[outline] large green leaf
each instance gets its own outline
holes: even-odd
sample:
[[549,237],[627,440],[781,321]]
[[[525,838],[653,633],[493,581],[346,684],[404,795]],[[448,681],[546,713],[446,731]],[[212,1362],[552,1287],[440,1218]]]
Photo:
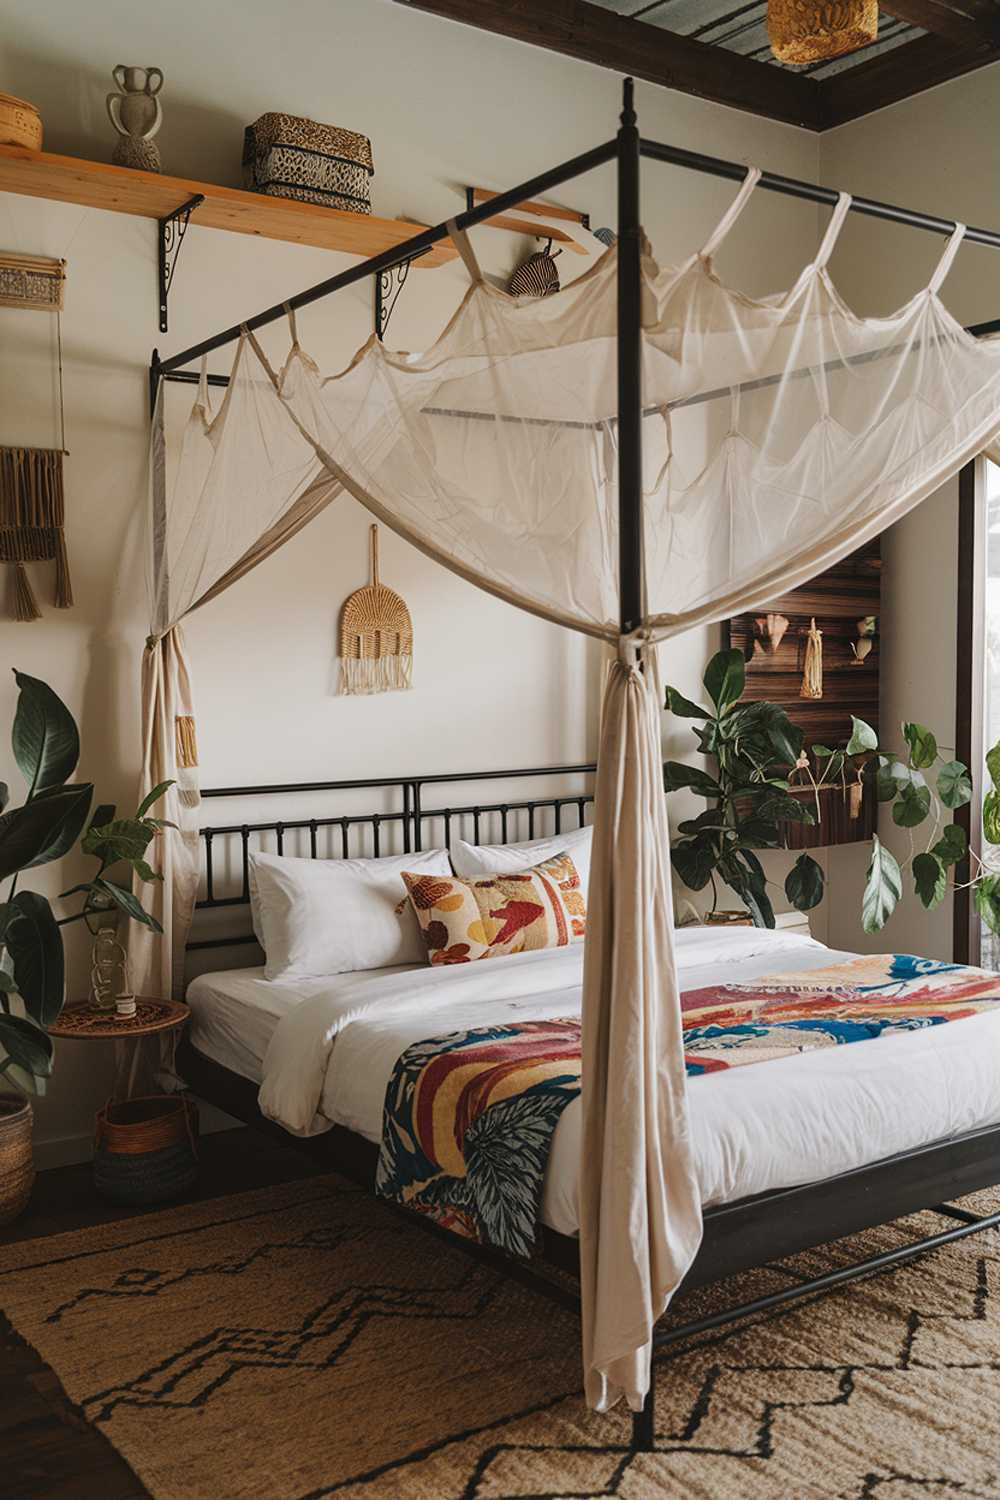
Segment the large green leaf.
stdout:
[[932,847],[930,852],[946,866],[956,864],[965,858],[968,848],[967,837],[963,829],[956,824],[945,825],[939,840]]
[[899,866],[892,854],[875,835],[873,839],[873,852],[867,873],[867,881],[862,900],[862,924],[866,933],[873,934],[881,930],[894,910],[902,894],[902,878]]
[[987,752],[985,759],[987,768],[994,786],[1000,791],[1000,741]]
[[918,786],[911,782],[901,783],[897,798],[892,809],[893,820],[899,827],[910,828],[918,826],[926,817],[930,809],[931,799],[930,789],[926,786]]
[[718,808],[711,808],[705,810],[693,819],[685,820],[678,824],[678,832],[685,835],[697,835],[709,829],[720,830],[726,826],[723,811]]
[[173,779],[163,781],[153,788],[142,801],[135,815],[137,819],[142,819],[153,805],[159,800],[174,783]]
[[852,734],[846,749],[847,755],[852,756],[877,750],[878,738],[874,729],[864,721],[852,715]]
[[663,767],[664,781],[664,789],[668,792],[683,788],[689,788],[702,796],[718,798],[723,795],[721,785],[700,768],[677,762],[665,762]]
[[58,1017],[63,1007],[65,988],[64,959],[62,937],[46,897],[34,892],[20,890],[9,903],[13,911],[6,928],[6,941],[18,990],[30,1017],[40,1025],[49,1027]]
[[91,784],[80,784],[67,787],[57,787],[45,792],[23,806],[0,815],[0,879],[62,857],[74,845],[82,830],[89,810],[93,789]]
[[945,867],[934,853],[927,852],[916,855],[913,860],[912,869],[917,894],[924,906],[929,910],[940,904],[947,892],[947,877]]
[[703,683],[718,713],[721,717],[741,696],[745,687],[745,662],[741,651],[733,649],[716,653],[709,662],[704,675]]
[[802,853],[785,880],[785,893],[792,906],[801,912],[813,909],[822,900],[824,892],[824,877],[822,869],[816,861],[806,853]]
[[713,840],[707,834],[675,842],[670,853],[673,867],[685,885],[694,890],[701,890],[708,884],[716,864],[716,854]]
[[14,675],[20,691],[12,732],[12,746],[15,759],[29,787],[29,798],[39,792],[65,783],[76,768],[80,749],[77,727],[70,712],[46,683],[15,670]]
[[99,878],[93,882],[95,887],[111,899],[130,917],[157,932],[163,931],[160,924],[153,916],[146,912],[132,892],[105,878]]
[[996,845],[1000,844],[1000,792],[992,789],[983,800],[983,829],[986,839],[992,844]]
[[[688,699],[669,684],[666,688],[666,702],[665,706],[675,714],[682,717],[708,719],[712,717],[710,711],[705,709]],[[156,789],[156,794],[150,794],[152,801],[148,801],[139,808],[139,816],[143,813],[170,783],[164,783],[161,788]]]
[[117,820],[103,825],[92,825],[84,836],[81,846],[85,853],[93,855],[108,865],[121,860],[138,860],[144,856],[155,830],[147,820],[129,818]]
[[770,928],[775,926],[774,912],[766,888],[766,879],[760,861],[749,851],[727,854],[719,862],[718,869],[723,878],[743,900],[756,926]]
[[942,804],[951,811],[968,803],[972,799],[973,787],[969,773],[965,765],[956,760],[944,763],[938,774],[937,783],[937,792]]
[[0,814],[6,809],[9,801],[9,786],[4,782],[0,782]]
[[915,722],[905,721],[902,725],[902,732],[910,751],[911,764],[916,768],[925,769],[933,765],[938,753],[936,737],[928,728]]
[[52,1071],[53,1045],[52,1040],[46,1032],[24,1017],[0,1014],[0,1045],[14,1064],[33,1077],[49,1077]]
[[779,822],[793,822],[811,825],[816,823],[815,811],[804,798],[797,797],[772,789],[759,803],[755,809],[756,816],[761,819]]
[[974,894],[976,909],[982,921],[992,933],[1000,933],[1000,876],[986,876],[975,885]]

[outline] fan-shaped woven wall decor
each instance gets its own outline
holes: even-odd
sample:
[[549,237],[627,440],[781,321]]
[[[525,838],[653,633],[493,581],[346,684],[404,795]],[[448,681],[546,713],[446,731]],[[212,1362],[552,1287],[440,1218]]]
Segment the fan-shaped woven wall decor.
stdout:
[[354,592],[345,602],[341,618],[340,646],[341,666],[340,693],[345,694],[368,694],[409,688],[412,683],[413,632],[409,609],[400,595],[380,582],[378,528],[374,523],[370,528],[370,584]]

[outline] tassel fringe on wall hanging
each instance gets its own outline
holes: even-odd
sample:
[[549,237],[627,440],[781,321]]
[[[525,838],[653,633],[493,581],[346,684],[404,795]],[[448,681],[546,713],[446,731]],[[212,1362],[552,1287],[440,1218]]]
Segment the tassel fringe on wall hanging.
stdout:
[[816,626],[815,618],[813,618],[806,636],[804,668],[800,694],[803,699],[818,700],[823,698],[823,658],[822,633]]
[[380,583],[378,527],[373,524],[370,529],[370,551],[371,583],[351,595],[344,604],[341,620],[341,669],[340,690],[341,694],[368,694],[407,689],[412,685],[413,632],[409,610],[399,594]]
[[38,619],[40,614],[24,564],[30,562],[54,562],[56,566],[54,602],[58,608],[71,607],[73,599],[64,532],[63,452],[59,450],[0,447],[0,560],[14,565],[14,616],[19,622]]

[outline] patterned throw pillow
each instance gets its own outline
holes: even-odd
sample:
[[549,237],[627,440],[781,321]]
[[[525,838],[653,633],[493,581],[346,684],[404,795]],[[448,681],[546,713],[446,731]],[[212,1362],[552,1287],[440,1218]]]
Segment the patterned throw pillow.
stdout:
[[464,963],[497,956],[566,945],[585,934],[586,902],[574,861],[567,854],[557,855],[523,872],[468,879],[404,872],[402,876],[426,944],[431,965]]

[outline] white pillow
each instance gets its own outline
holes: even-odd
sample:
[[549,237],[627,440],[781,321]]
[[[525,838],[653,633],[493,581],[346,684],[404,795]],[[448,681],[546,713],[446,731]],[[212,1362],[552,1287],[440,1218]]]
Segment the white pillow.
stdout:
[[541,840],[494,846],[476,846],[459,839],[452,844],[451,861],[455,874],[461,877],[479,877],[502,873],[515,873],[543,862],[561,853],[569,853],[576,867],[585,896],[588,888],[593,829],[588,826],[563,833]]
[[451,874],[447,850],[439,849],[376,859],[329,859],[293,858],[257,853],[250,856],[249,886],[254,931],[265,951],[265,979],[272,980],[323,976],[426,961],[425,947],[401,877],[403,870],[438,875]]

